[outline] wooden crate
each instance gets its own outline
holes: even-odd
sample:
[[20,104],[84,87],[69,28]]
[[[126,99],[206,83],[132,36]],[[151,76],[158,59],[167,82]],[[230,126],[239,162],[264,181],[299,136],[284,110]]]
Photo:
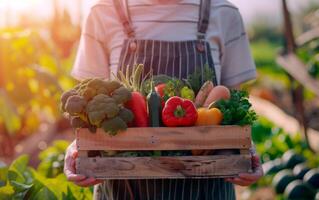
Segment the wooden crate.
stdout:
[[[165,127],[161,128],[129,128],[127,131],[120,133],[116,136],[110,136],[101,130],[94,134],[90,133],[84,129],[79,129],[76,133],[77,147],[79,151],[79,155],[77,159],[77,173],[92,177],[99,179],[152,179],[163,178],[167,179],[184,178],[203,178],[232,177],[244,172],[249,172],[251,168],[251,157],[248,150],[251,146],[251,129],[249,126],[245,127],[233,126],[209,126],[207,127],[193,127],[169,128]],[[238,149],[240,153],[231,155],[186,156],[162,157],[89,157],[91,151],[112,150],[123,151],[162,150],[206,150],[208,149],[214,150],[227,149]]]

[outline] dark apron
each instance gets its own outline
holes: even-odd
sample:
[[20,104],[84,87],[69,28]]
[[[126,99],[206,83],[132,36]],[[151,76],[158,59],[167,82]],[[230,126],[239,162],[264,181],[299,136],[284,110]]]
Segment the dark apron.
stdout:
[[[144,73],[148,73],[151,69],[154,75],[159,74],[164,74],[181,79],[185,79],[191,74],[199,70],[203,75],[205,67],[210,67],[215,74],[215,69],[213,59],[211,53],[210,46],[205,37],[209,22],[211,6],[210,0],[201,0],[198,27],[197,40],[189,41],[178,41],[174,42],[151,40],[141,40],[135,39],[135,33],[128,14],[126,15],[120,0],[113,0],[113,2],[128,38],[124,42],[119,62],[120,69],[125,75],[126,70],[131,70],[135,64],[144,64]],[[235,194],[233,185],[221,179],[151,179],[149,180],[115,180],[107,181],[95,188],[94,199],[99,200],[127,200],[171,200],[196,200],[231,200],[235,199]],[[217,85],[216,74],[213,80],[214,85]]]

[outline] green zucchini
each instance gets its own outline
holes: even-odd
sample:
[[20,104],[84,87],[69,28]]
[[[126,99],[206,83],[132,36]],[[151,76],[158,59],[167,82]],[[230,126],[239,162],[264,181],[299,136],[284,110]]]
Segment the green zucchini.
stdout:
[[161,105],[161,98],[157,92],[155,90],[154,83],[150,84],[152,85],[152,88],[147,98],[149,114],[149,121],[150,127],[160,127],[161,111],[162,110]]

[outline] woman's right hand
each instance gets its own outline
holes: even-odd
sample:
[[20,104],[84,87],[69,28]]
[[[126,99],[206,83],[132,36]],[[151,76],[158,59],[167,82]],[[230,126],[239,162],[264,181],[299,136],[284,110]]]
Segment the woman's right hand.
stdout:
[[89,178],[85,176],[78,174],[76,174],[76,169],[75,167],[76,163],[76,159],[78,155],[78,152],[76,146],[76,141],[74,140],[67,149],[66,152],[64,166],[64,173],[66,176],[68,181],[72,182],[79,186],[83,187],[87,187],[95,185],[100,183],[103,181],[97,180],[94,178]]

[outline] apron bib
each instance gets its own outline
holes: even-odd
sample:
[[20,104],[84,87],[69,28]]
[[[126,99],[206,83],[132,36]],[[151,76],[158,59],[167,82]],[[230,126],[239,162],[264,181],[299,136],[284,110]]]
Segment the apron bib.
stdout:
[[[127,37],[124,42],[119,61],[120,70],[125,74],[127,70],[131,70],[135,64],[144,64],[144,77],[151,69],[154,75],[160,74],[164,74],[181,79],[185,79],[191,74],[195,72],[200,72],[204,77],[204,69],[208,67],[213,70],[214,77],[212,81],[217,86],[217,81],[214,64],[210,49],[210,45],[206,38],[206,33],[209,22],[211,6],[211,0],[201,0],[197,36],[197,40],[183,41],[177,41],[141,40],[136,39],[134,30],[132,26],[129,14],[126,14],[123,6],[120,0],[113,0],[114,5]],[[223,179],[151,179],[149,180],[113,180],[107,181],[95,187],[94,196],[94,200],[145,200],[196,200],[235,200],[234,186],[230,183],[226,183]]]

